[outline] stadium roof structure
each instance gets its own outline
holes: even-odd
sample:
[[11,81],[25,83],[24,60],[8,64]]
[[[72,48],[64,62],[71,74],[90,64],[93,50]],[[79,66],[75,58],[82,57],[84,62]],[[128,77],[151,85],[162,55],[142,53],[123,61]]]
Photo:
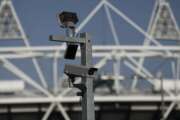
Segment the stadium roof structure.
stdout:
[[[117,7],[107,0],[101,0],[80,24],[76,30],[76,32],[80,32],[97,13],[100,9],[104,9],[112,34],[115,45],[97,45],[93,46],[94,66],[98,68],[102,71],[94,82],[96,109],[97,119],[101,120],[110,119],[113,115],[114,119],[119,119],[148,120],[157,118],[162,120],[171,119],[179,119],[179,105],[178,103],[180,99],[179,93],[180,67],[180,47],[177,45],[163,45],[159,39],[166,40],[174,40],[178,43],[180,34],[178,25],[170,6],[169,1],[165,0],[156,0],[147,32],[144,30]],[[10,46],[0,48],[0,56],[1,66],[11,75],[17,80],[17,78],[25,83],[25,87],[22,91],[6,92],[0,92],[0,112],[1,110],[0,118],[7,119],[19,119],[23,116],[18,117],[18,113],[31,116],[26,118],[30,120],[40,119],[44,120],[53,119],[53,117],[59,117],[66,120],[77,119],[79,115],[74,115],[73,111],[80,115],[81,108],[79,108],[80,98],[76,96],[76,90],[68,87],[66,76],[60,75],[61,73],[59,67],[62,60],[65,49],[65,45],[59,46],[31,46],[14,8],[11,0],[2,0],[0,10],[0,39],[22,39],[24,46],[18,46],[14,47]],[[145,37],[142,45],[121,45],[119,41],[119,37],[116,30],[115,25],[113,21],[112,12],[124,20]],[[48,84],[49,74],[44,74],[48,72],[52,72],[52,85]],[[166,77],[163,68],[164,66],[171,74],[171,76]],[[152,65],[156,65],[157,67],[154,72],[151,68]],[[32,69],[30,74],[26,69]],[[122,69],[130,72],[123,73]],[[81,53],[77,52],[77,57],[79,57]],[[108,72],[103,72],[104,69],[108,69]],[[36,74],[36,81],[34,78],[33,74]],[[80,78],[75,81],[80,81]],[[51,64],[53,66],[47,66]],[[150,63],[151,65],[146,65]]]

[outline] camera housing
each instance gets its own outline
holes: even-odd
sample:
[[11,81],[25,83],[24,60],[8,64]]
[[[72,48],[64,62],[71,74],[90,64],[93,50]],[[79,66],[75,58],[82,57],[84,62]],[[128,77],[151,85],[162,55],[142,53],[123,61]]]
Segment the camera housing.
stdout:
[[[58,15],[58,19],[61,24],[62,24],[61,27],[66,29],[66,33],[67,37],[75,37],[75,24],[79,21],[76,13],[72,12],[62,11],[64,12],[62,12]],[[67,43],[67,48],[65,53],[64,56],[65,59],[71,59],[71,60],[75,59],[77,50],[78,49],[78,45],[77,44]]]
[[63,11],[63,12],[58,15],[58,18],[61,23],[63,26],[64,27],[68,27],[72,29],[76,28],[75,27],[74,25],[79,21],[76,13],[72,12]]
[[94,75],[97,71],[99,69],[92,67],[88,67],[80,65],[76,65],[66,64],[64,69],[64,73],[70,77],[70,78],[81,77],[94,77]]

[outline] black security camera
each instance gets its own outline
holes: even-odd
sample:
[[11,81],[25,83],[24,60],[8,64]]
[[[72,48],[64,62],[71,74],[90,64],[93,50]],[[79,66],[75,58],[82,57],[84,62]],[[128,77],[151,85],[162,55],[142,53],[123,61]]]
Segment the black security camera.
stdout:
[[[79,21],[76,13],[72,12],[62,11],[64,12],[61,12],[58,16],[59,22],[61,23],[61,27],[66,29],[66,35],[69,37],[75,37],[75,24]],[[67,48],[65,54],[64,53],[64,58],[69,59],[75,59],[76,54],[78,47],[78,45],[76,44],[67,44]]]
[[62,27],[67,27],[72,28],[76,27],[74,25],[79,21],[76,13],[72,12],[62,11],[64,12],[61,12],[58,16],[59,19],[62,25]]

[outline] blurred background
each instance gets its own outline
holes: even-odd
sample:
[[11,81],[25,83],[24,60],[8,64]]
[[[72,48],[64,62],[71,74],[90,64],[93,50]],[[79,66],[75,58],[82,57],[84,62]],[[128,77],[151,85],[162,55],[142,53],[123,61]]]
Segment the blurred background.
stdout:
[[[136,1],[114,0],[34,0],[27,1],[23,0],[0,0],[0,81],[0,120],[74,120],[81,119],[81,98],[76,95],[78,90],[69,85],[68,78],[63,72],[64,64],[68,63],[73,64],[80,64],[80,55],[79,50],[75,60],[65,60],[63,57],[66,45],[59,42],[55,42],[49,41],[49,35],[65,35],[65,31],[60,26],[56,15],[63,11],[71,11],[77,13],[79,20],[76,26],[76,33],[86,32],[91,36],[91,40],[93,44],[93,65],[98,68],[97,76],[94,81],[95,103],[96,120],[107,120],[111,119],[116,120],[180,120],[180,114],[179,97],[180,89],[180,33],[178,24],[180,20],[180,0],[140,0]],[[78,78],[76,82],[81,81]]]

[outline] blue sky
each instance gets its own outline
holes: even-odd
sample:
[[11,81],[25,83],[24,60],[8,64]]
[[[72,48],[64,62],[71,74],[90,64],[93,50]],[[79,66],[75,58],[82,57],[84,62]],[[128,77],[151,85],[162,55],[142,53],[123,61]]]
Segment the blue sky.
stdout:
[[[78,24],[80,24],[82,21],[88,14],[97,4],[101,0],[13,0],[13,3],[22,25],[27,35],[28,35],[30,44],[34,46],[51,45],[57,45],[61,43],[47,41],[50,34],[64,34],[64,30],[59,27],[56,17],[56,14],[64,10],[76,12],[78,15],[80,20]],[[147,27],[155,0],[109,0],[109,1],[145,30],[147,29]],[[88,32],[92,37],[93,44],[98,45],[102,44],[105,45],[114,44],[113,38],[107,21],[105,12],[103,7],[81,32]],[[123,20],[111,11],[112,16],[119,38],[120,44],[125,45],[142,45],[144,37],[138,32]],[[20,68],[25,68],[24,71],[36,79],[38,78],[30,60],[28,60],[25,62],[14,60],[14,62],[18,64]],[[179,16],[180,8],[180,0],[170,0],[170,3],[178,22],[180,19],[180,14]],[[42,60],[40,63],[42,68],[47,74],[45,74],[47,79],[50,80],[52,79],[52,75],[49,74],[51,70],[52,67],[49,63],[48,65],[46,60]],[[20,40],[8,40],[6,41],[1,41],[1,46],[12,46],[23,45],[23,42]],[[8,72],[5,71],[3,72],[0,67],[1,74],[2,72],[1,78],[6,78],[7,75],[10,76]]]
[[[77,13],[81,22],[87,15],[96,5],[100,0],[27,0],[13,0],[14,5],[19,17],[26,32],[30,39],[30,43],[33,45],[53,45],[58,43],[53,43],[48,41],[49,34],[63,34],[63,30],[59,28],[56,18],[56,14],[64,10],[73,11]],[[108,0],[113,4],[139,25],[146,30],[149,20],[154,3],[155,0]],[[92,37],[94,44],[114,44],[104,10],[102,8],[86,27],[82,30],[90,33]],[[130,26],[123,20],[111,11],[112,17],[115,24],[120,41],[121,44],[142,44],[143,36]],[[170,0],[171,5],[177,19],[179,22],[180,18],[179,14],[180,8],[180,0]]]

